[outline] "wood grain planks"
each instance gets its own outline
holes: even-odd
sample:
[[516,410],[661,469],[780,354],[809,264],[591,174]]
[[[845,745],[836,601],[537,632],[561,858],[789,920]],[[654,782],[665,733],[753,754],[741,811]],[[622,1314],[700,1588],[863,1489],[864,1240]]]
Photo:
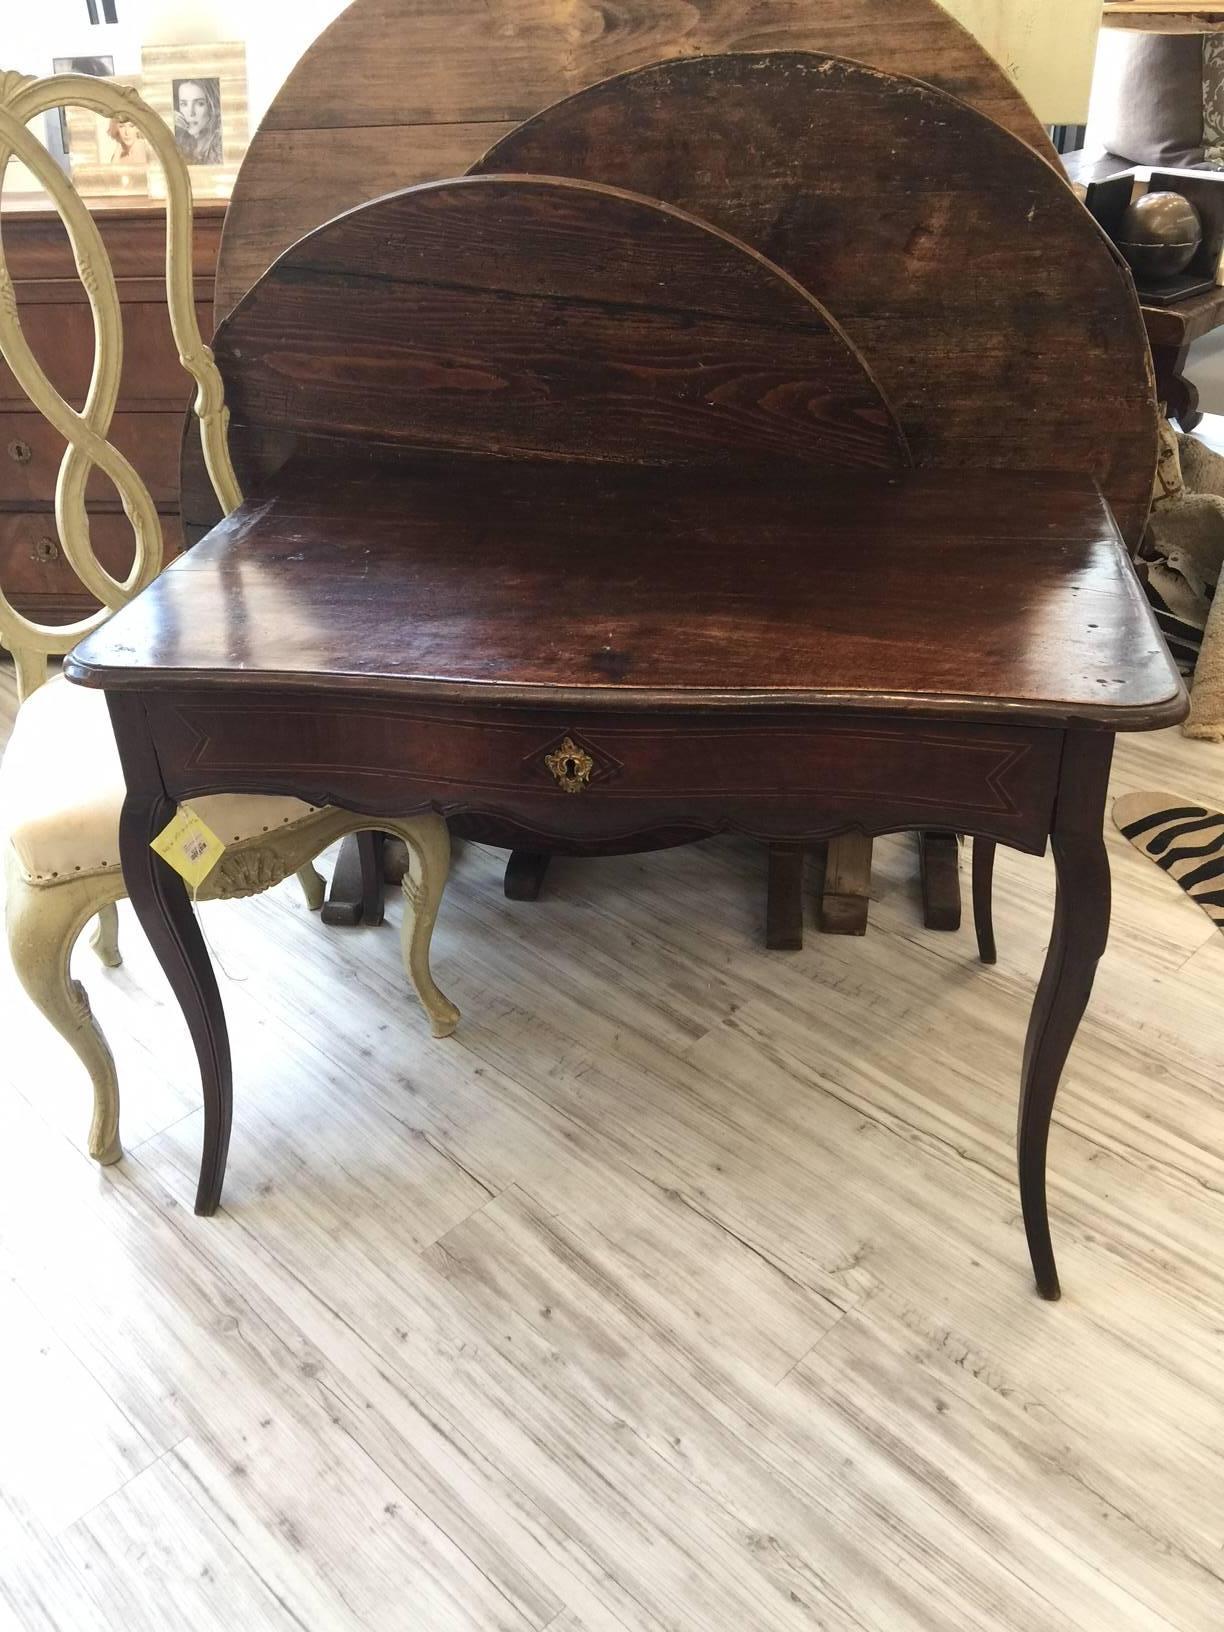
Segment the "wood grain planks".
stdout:
[[[1100,482],[1132,546],[1143,533],[1155,465],[1156,408],[1147,339],[1130,275],[1060,175],[1023,143],[969,106],[910,78],[807,52],[736,53],[657,64],[597,85],[537,115],[497,143],[474,169],[578,176],[665,199],[751,243],[797,278],[834,312],[864,355],[897,413],[919,465],[1089,472]],[[853,165],[846,158],[846,130],[856,131]]]
[[1053,150],[1030,107],[983,47],[933,0],[768,0],[764,5],[737,0],[665,1],[610,10],[586,1],[560,8],[553,0],[464,0],[443,7],[426,0],[357,0],[315,41],[274,99],[240,170],[228,215],[218,272],[217,317],[224,317],[279,251],[338,211],[418,180],[439,178],[466,169],[503,130],[585,85],[663,58],[729,50],[792,47],[843,53],[883,68],[915,74],[964,98],[1048,156]]
[[508,176],[436,183],[396,194],[342,217],[300,242],[251,291],[215,338],[232,417],[231,443],[243,488],[254,496],[267,493],[266,437],[333,437],[393,448],[662,465],[784,459],[839,467],[889,469],[908,462],[904,445],[888,407],[861,360],[817,302],[750,248],[663,205],[583,182]]

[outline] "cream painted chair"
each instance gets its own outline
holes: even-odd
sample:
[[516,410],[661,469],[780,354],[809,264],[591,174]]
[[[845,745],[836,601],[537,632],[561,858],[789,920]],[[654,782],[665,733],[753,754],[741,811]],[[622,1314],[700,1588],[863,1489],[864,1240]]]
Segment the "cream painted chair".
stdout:
[[[104,696],[48,676],[48,657],[62,655],[110,613],[142,589],[161,569],[163,546],[159,520],[148,490],[128,461],[106,440],[122,370],[122,324],[113,272],[96,224],[61,171],[25,127],[38,114],[68,104],[135,123],[162,164],[167,184],[167,285],[172,326],[182,365],[198,385],[196,408],[209,476],[227,514],[242,501],[228,453],[222,381],[196,324],[191,271],[192,218],[189,176],[168,128],[132,89],[91,78],[64,75],[44,80],[0,73],[0,190],[10,154],[22,160],[49,194],[65,225],[93,314],[96,349],[91,383],[82,412],[73,410],[51,386],[23,337],[13,285],[0,250],[0,352],[32,403],[68,444],[57,479],[56,516],[62,551],[86,590],[102,603],[98,613],[71,626],[42,626],[17,613],[0,588],[0,641],[14,657],[21,707],[0,768],[0,839],[5,855],[7,932],[13,966],[31,999],[75,1050],[89,1072],[95,1094],[89,1153],[103,1164],[120,1158],[118,1088],[112,1055],[81,985],[69,976],[70,954],[83,927],[97,918],[92,947],[107,967],[119,964],[116,903],[125,894],[117,838],[124,787]],[[403,952],[406,969],[437,1036],[453,1032],[459,1013],[433,983],[428,949],[449,863],[448,831],[438,815],[370,819],[342,809],[314,807],[293,799],[217,794],[192,805],[228,849],[199,892],[201,900],[258,894],[296,871],[312,910],[322,905],[323,880],[311,864],[321,850],[349,833],[376,826],[405,840],[411,861],[404,882]],[[106,571],[92,550],[84,487],[95,464],[114,483],[133,528],[135,547],[132,568],[121,582]]]

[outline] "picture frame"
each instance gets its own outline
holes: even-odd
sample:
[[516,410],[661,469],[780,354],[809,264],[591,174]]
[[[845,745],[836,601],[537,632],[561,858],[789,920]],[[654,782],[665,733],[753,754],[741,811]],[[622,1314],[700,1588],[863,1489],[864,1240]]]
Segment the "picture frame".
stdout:
[[[107,116],[79,106],[72,106],[64,110],[67,126],[67,151],[75,185],[83,197],[146,196],[149,189],[150,151],[148,141],[131,121]],[[109,75],[112,84],[140,89],[140,78],[135,75]]]
[[[239,41],[196,45],[146,46],[142,52],[142,96],[174,132],[176,144],[188,165],[195,197],[229,197],[237,172],[250,138],[245,45]],[[164,179],[156,163],[150,170],[150,193],[164,197]]]
[[[89,77],[110,78],[115,76],[115,64],[113,55],[89,55],[80,54],[73,56],[52,57],[52,70],[54,74],[81,74]],[[65,154],[70,154],[70,129],[67,109],[61,108],[58,114],[61,146]]]

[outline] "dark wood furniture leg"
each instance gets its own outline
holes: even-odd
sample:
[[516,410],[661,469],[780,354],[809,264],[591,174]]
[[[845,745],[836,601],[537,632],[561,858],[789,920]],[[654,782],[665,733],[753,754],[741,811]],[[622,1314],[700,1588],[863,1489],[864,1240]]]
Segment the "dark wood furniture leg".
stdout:
[[972,840],[972,900],[975,928],[980,960],[987,965],[997,962],[997,955],[993,923],[993,876],[996,848],[996,841],[979,837]]
[[198,1060],[204,1099],[203,1151],[195,1206],[196,1214],[211,1215],[217,1210],[224,1176],[232,1119],[232,1070],[227,1025],[211,960],[182,878],[151,849],[151,842],[172,818],[178,806],[165,792],[140,701],[138,697],[111,695],[109,703],[128,790],[120,819],[120,855],[127,894],[185,1017]]
[[[803,945],[803,879],[805,851],[790,846],[776,844],[769,847],[766,917],[766,947],[771,950],[800,950]],[[517,901],[534,901],[538,899],[551,858],[548,853],[514,850],[508,860],[504,877],[504,892],[507,898]],[[837,928],[839,933],[865,933],[867,897],[865,893],[852,902],[847,899],[839,917],[839,903],[833,904],[834,922],[848,926]]]
[[534,901],[538,899],[551,858],[550,853],[521,850],[513,850],[508,860],[504,877],[504,894],[509,899],[517,901]]
[[1023,1215],[1033,1269],[1041,1297],[1055,1301],[1061,1294],[1049,1230],[1045,1175],[1049,1128],[1059,1080],[1092,989],[1097,963],[1107,944],[1110,913],[1110,875],[1103,833],[1108,776],[1113,744],[1112,734],[1067,732],[1051,840],[1056,869],[1057,893],[1052,936],[1029,1022],[1024,1053],[1017,1139],[1018,1163]]
[[1199,397],[1198,389],[1184,373],[1190,347],[1188,343],[1180,346],[1156,344],[1152,348],[1153,362],[1158,400],[1165,403],[1167,417],[1176,420],[1182,431],[1187,433],[1193,431],[1201,421],[1202,414],[1198,407]]
[[768,873],[766,927],[766,947],[771,950],[800,950],[803,945],[803,881],[805,854],[804,849],[772,842],[768,848]]
[[383,833],[365,831],[347,838],[342,843],[327,898],[321,911],[322,921],[332,927],[350,927],[359,923],[372,926],[380,925],[384,919]]
[[957,834],[945,831],[925,830],[918,834],[921,885],[925,928],[941,931],[955,931],[960,928],[962,915],[959,870],[959,842]]
[[862,935],[866,933],[870,893],[873,839],[858,832],[847,832],[829,840],[825,875],[821,900],[820,930],[825,933]]

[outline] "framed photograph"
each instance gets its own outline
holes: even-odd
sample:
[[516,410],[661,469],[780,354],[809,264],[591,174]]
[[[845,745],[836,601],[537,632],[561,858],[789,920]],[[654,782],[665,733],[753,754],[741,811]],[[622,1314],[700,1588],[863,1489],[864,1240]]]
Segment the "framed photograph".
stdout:
[[[249,139],[248,110],[244,45],[240,43],[219,43],[204,45],[146,47],[142,53],[142,93],[148,103],[163,117],[174,132],[176,146],[190,168],[193,191],[196,197],[228,197]],[[150,192],[165,193],[159,165],[151,167]]]
[[[108,117],[80,107],[66,109],[69,157],[74,183],[84,197],[128,195],[141,197],[147,193],[150,155],[147,141],[135,125],[123,117]],[[137,76],[108,76],[118,85],[140,87]]]
[[[113,56],[94,56],[56,57],[52,59],[53,72],[58,75],[68,73],[86,75],[92,77],[113,77],[115,73]],[[61,108],[58,114],[59,118],[61,145],[65,153],[70,153],[70,135],[68,110]]]

